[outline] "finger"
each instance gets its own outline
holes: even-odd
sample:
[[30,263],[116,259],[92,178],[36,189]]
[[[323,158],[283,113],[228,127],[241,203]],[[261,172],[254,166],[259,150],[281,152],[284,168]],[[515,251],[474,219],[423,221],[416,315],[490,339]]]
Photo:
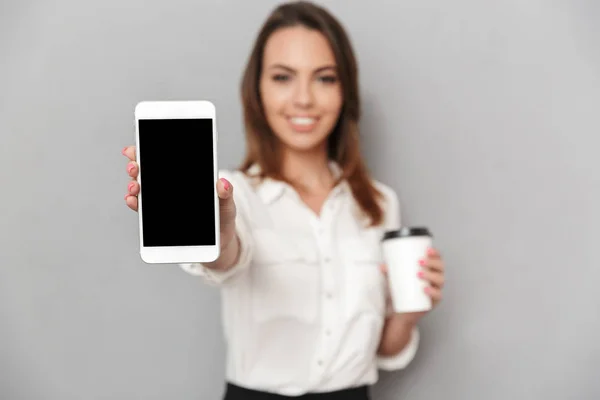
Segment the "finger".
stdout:
[[425,259],[423,264],[422,265],[427,269],[439,272],[443,272],[444,270],[444,264],[442,260],[441,259],[437,259],[427,258],[429,259]]
[[219,201],[221,228],[226,231],[234,226],[236,214],[236,208],[233,196],[233,185],[229,181],[224,178],[220,178],[217,183],[217,192],[219,199]]
[[132,161],[136,161],[136,151],[135,153],[136,147],[134,146],[127,146],[123,148],[122,153],[124,155],[130,159]]
[[220,178],[217,182],[217,193],[220,200],[226,200],[231,198],[233,193],[233,187],[231,183],[227,180],[224,178]]
[[137,181],[133,180],[129,183],[128,188],[128,195],[138,196],[140,189],[140,187]]
[[136,179],[139,172],[138,164],[134,161],[132,161],[127,164],[127,172],[129,176],[135,179]]
[[420,271],[418,275],[420,278],[426,281],[432,286],[439,288],[443,288],[445,282],[445,278],[443,274],[436,272],[430,271],[424,270],[426,271]]
[[437,249],[433,248],[429,248],[426,253],[428,258],[435,259],[439,259],[441,258],[441,254],[440,253]]
[[440,289],[433,287],[427,287],[426,286],[425,291],[430,297],[434,303],[441,301],[442,297],[442,293]]
[[379,268],[382,274],[384,274],[386,277],[388,274],[388,270],[386,264],[383,263],[379,265]]
[[133,196],[128,194],[128,195],[125,196],[125,200],[128,207],[134,211],[138,212],[138,201],[137,197]]

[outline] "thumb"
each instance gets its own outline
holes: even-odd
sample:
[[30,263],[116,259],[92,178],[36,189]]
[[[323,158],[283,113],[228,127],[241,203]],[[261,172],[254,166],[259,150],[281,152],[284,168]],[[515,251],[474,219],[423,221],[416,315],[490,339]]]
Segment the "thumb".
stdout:
[[388,276],[388,272],[387,265],[383,263],[379,265],[379,268],[382,274],[387,278]]
[[233,185],[229,181],[224,178],[220,178],[217,183],[217,193],[219,198],[220,220],[222,230],[232,229],[234,225],[236,213],[236,208],[233,196]]

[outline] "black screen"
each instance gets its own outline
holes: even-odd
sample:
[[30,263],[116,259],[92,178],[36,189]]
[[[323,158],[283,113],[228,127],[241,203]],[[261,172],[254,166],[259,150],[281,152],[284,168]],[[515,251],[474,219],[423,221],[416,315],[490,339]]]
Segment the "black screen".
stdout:
[[151,120],[139,120],[140,181],[143,234],[142,238],[143,246],[192,246],[215,245],[214,189],[215,191],[213,152],[213,119],[173,119]]

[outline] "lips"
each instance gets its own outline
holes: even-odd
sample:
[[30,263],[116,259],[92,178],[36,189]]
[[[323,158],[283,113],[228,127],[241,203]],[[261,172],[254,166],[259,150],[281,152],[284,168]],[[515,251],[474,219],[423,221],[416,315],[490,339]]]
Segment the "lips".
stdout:
[[298,132],[307,132],[312,131],[318,122],[318,118],[313,117],[301,116],[295,116],[293,117],[288,117],[288,120],[292,129]]

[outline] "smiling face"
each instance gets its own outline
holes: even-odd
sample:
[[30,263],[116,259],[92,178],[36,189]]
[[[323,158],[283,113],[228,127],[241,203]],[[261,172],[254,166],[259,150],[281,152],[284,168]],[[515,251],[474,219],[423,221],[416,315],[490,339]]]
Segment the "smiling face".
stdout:
[[327,152],[327,138],[337,123],[343,103],[342,88],[338,78],[336,60],[327,39],[319,32],[300,26],[280,29],[273,33],[266,43],[263,56],[263,66],[260,77],[260,92],[262,104],[267,121],[275,135],[284,146],[285,150],[299,152]]

